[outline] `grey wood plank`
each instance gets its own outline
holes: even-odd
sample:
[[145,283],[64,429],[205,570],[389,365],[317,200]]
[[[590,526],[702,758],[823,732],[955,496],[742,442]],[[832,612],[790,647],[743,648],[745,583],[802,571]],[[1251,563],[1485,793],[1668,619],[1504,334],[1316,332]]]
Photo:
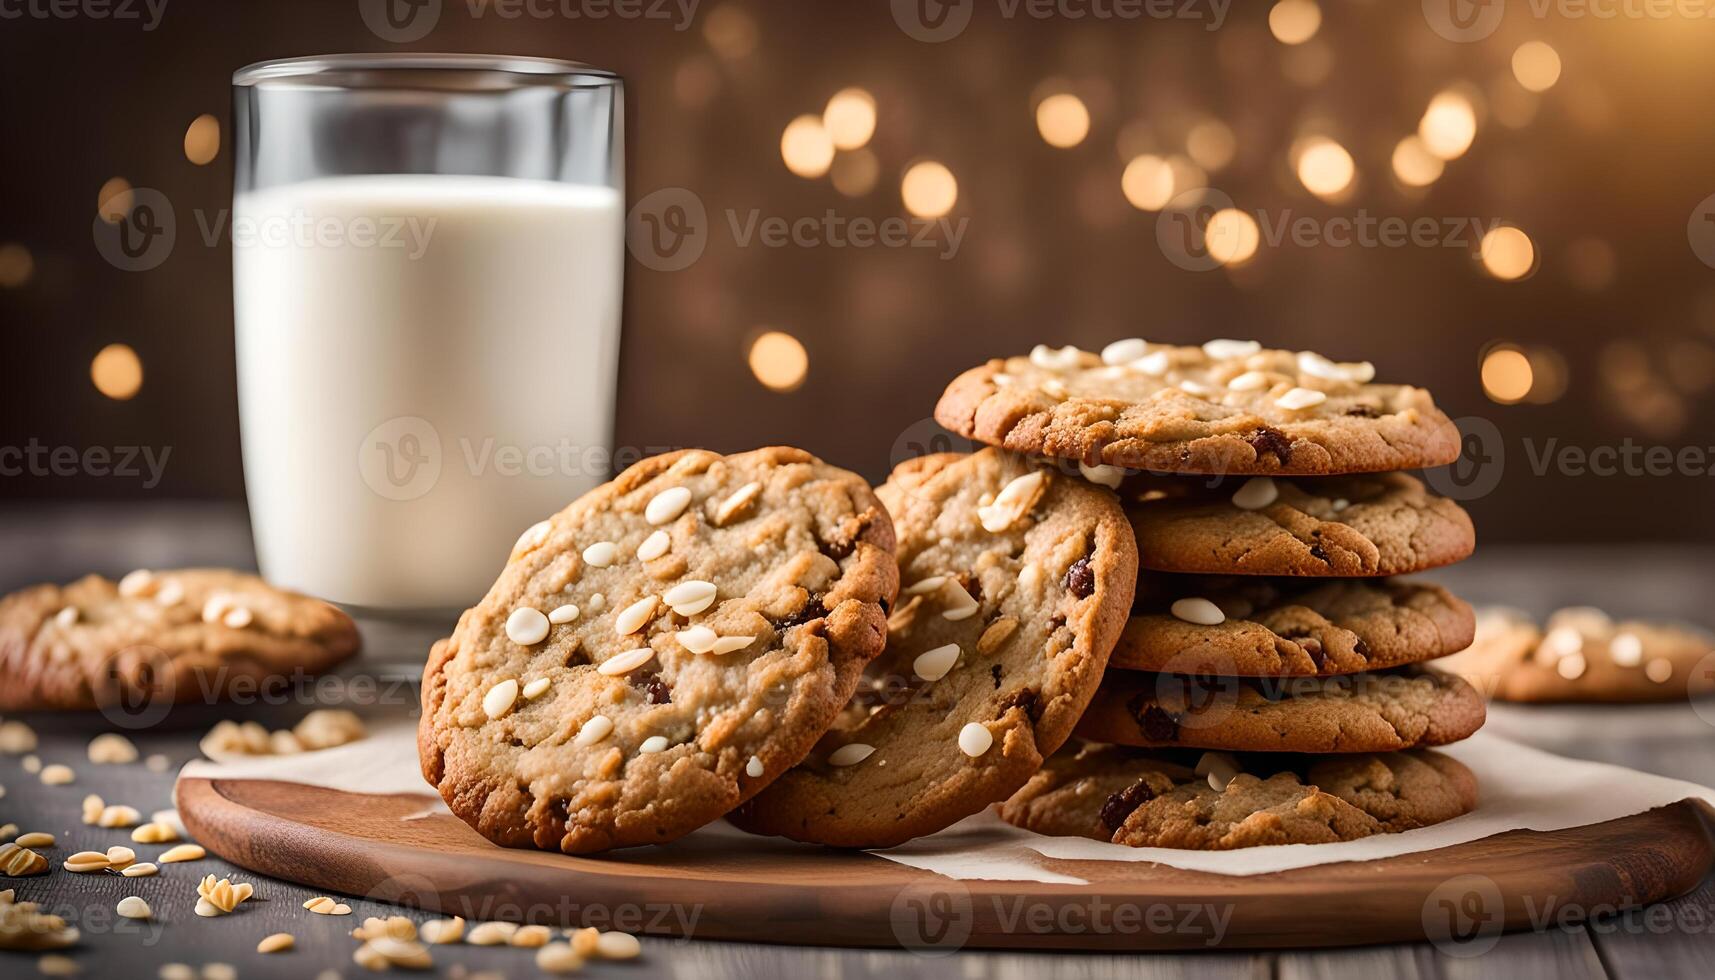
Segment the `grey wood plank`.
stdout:
[[1715,975],[1715,876],[1709,877],[1694,892],[1672,901],[1590,922],[1586,927],[1611,975],[1622,980],[1668,977],[1707,977]]
[[1444,951],[1429,944],[1395,945],[1344,950],[1282,953],[1279,959],[1280,980],[1372,980],[1377,977],[1415,977],[1463,980],[1470,978],[1505,977],[1509,980],[1597,980],[1607,975],[1591,940],[1580,927],[1513,933],[1499,937],[1492,947],[1484,948],[1480,943],[1463,950]]

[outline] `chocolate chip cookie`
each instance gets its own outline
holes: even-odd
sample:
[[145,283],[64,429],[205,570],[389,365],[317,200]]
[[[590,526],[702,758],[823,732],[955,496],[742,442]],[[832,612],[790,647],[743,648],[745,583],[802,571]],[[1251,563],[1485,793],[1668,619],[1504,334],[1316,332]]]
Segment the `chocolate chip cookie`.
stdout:
[[1485,610],[1477,619],[1476,639],[1468,650],[1437,663],[1436,668],[1458,674],[1492,698],[1522,702],[1600,702],[1633,703],[1675,701],[1715,694],[1715,637],[1695,626],[1630,620],[1616,622],[1598,608],[1576,607],[1557,611],[1540,627],[1524,613],[1502,609]]
[[1471,644],[1476,620],[1469,605],[1438,586],[1411,580],[1377,579],[1316,580],[1152,574],[1142,576],[1137,604],[1109,664],[1128,669],[1231,676],[1282,677],[1346,674],[1414,663],[1454,653]]
[[1291,480],[1262,477],[1220,480],[1214,487],[1202,481],[1155,479],[1142,499],[1127,506],[1139,547],[1143,567],[1167,572],[1288,576],[1380,576],[1404,574],[1453,563],[1471,555],[1476,541],[1471,519],[1456,502],[1430,493],[1419,480],[1401,473]]
[[1456,676],[1405,668],[1395,671],[1331,677],[1272,679],[1188,676],[1111,670],[1078,726],[1078,734],[1087,739],[1144,747],[1190,747],[1236,751],[1320,753],[1383,752],[1453,743],[1472,735],[1486,719],[1483,696]]
[[843,846],[887,846],[938,830],[1015,792],[1068,735],[1093,692],[1131,601],[1136,573],[1135,545],[1116,497],[1104,488],[1035,466],[1023,457],[986,449],[973,455],[941,454],[903,463],[878,492],[896,520],[903,590],[889,623],[888,648],[869,670],[859,696],[804,764],[787,774],[730,817],[745,830]]
[[1477,787],[1474,775],[1454,759],[1428,750],[1343,756],[1205,753],[1141,750],[1088,742],[1075,750],[1063,749],[1002,808],[1002,819],[1026,829],[1055,836],[1079,836],[1137,846],[1225,849],[1272,844],[1329,842],[1423,827],[1454,818],[1475,808]]
[[1036,347],[1028,357],[997,359],[963,373],[949,385],[934,411],[937,421],[960,435],[993,445],[1087,464],[1166,473],[1269,475],[1324,475],[1408,469],[1446,464],[1460,456],[1460,433],[1423,388],[1373,382],[1374,368],[1367,363],[1336,363],[1316,353],[1266,350],[1254,341],[1215,340],[1198,347],[1179,347],[1134,340],[1112,343],[1099,355],[1072,348]]
[[219,569],[185,569],[168,571],[135,570],[117,582],[92,574],[68,585],[39,584],[0,598],[0,711],[94,709],[109,705],[165,704],[220,698],[271,679],[326,671],[359,650],[360,637],[351,618],[330,604],[271,586],[254,575]]
[[799,761],[849,700],[867,662],[880,652],[898,579],[892,522],[864,480],[795,449],[771,448],[729,456],[693,449],[645,459],[522,535],[496,585],[432,651],[424,674],[419,750],[424,773],[457,815],[496,843],[580,853],[672,840],[728,812]]

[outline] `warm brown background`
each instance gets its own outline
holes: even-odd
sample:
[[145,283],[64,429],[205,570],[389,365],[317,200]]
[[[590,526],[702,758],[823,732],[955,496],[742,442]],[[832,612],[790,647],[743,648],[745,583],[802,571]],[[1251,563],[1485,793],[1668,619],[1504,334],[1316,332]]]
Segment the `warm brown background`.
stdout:
[[[403,49],[504,52],[575,58],[618,70],[629,82],[630,198],[670,185],[694,190],[716,221],[702,259],[682,273],[629,266],[618,439],[622,445],[704,445],[724,450],[793,442],[879,478],[951,375],[980,359],[1045,341],[1094,347],[1131,334],[1191,342],[1228,335],[1375,361],[1385,377],[1427,384],[1453,415],[1484,415],[1506,433],[1506,481],[1471,505],[1486,541],[1715,537],[1709,476],[1580,478],[1532,473],[1523,443],[1711,445],[1715,275],[1688,245],[1687,220],[1714,188],[1715,135],[1705,103],[1715,84],[1715,20],[1539,17],[1516,1],[1492,38],[1456,45],[1430,31],[1416,0],[1323,0],[1323,27],[1309,44],[1290,49],[1269,35],[1266,3],[1235,3],[1219,31],[1199,21],[1005,18],[1000,0],[975,0],[975,18],[957,40],[927,45],[901,31],[886,2],[703,0],[685,31],[666,21],[473,18],[464,0],[448,0],[434,32]],[[0,444],[173,446],[165,482],[151,492],[126,479],[0,477],[3,498],[242,497],[232,350],[229,244],[203,246],[191,214],[230,203],[229,73],[254,59],[394,47],[366,30],[355,0],[169,1],[159,28],[85,18],[0,20],[0,240],[27,247],[35,269],[25,284],[0,290]],[[1495,282],[1461,248],[1266,248],[1242,271],[1186,272],[1167,261],[1155,241],[1156,215],[1131,208],[1120,192],[1122,130],[1129,151],[1183,152],[1188,127],[1211,115],[1233,128],[1238,154],[1210,180],[1244,207],[1319,217],[1355,214],[1505,219],[1528,231],[1541,266],[1524,282]],[[777,216],[900,216],[899,174],[924,156],[943,160],[957,176],[966,240],[951,261],[928,249],[738,248],[720,215],[728,208]],[[1424,193],[1404,193],[1389,174],[1389,154],[1437,91],[1459,82],[1503,98],[1511,51],[1531,38],[1551,42],[1566,68],[1522,127],[1484,118],[1472,149]],[[787,172],[778,149],[783,126],[848,84],[866,87],[879,103],[877,187],[857,198]],[[112,269],[91,245],[97,189],[114,175],[165,192],[178,209],[180,242],[166,264],[143,274]],[[1483,351],[1503,340],[1562,357],[1566,393],[1548,404],[1498,405],[1485,397],[1478,373]],[[1334,134],[1355,156],[1360,180],[1349,202],[1321,204],[1292,178],[1287,146],[1310,126]],[[810,353],[806,383],[785,395],[764,389],[745,364],[747,341],[767,327],[797,335]],[[1072,150],[1046,146],[1032,121],[1035,99],[1058,84],[1082,95],[1094,118],[1089,137]],[[146,379],[134,400],[109,401],[90,384],[90,358],[112,341],[136,348]],[[184,128],[202,112],[223,120],[221,156],[199,168],[183,156]]]

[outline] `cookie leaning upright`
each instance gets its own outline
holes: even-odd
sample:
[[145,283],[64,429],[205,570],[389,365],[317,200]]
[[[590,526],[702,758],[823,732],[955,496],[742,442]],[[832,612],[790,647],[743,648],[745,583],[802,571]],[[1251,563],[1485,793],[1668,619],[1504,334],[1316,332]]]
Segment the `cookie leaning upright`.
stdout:
[[799,761],[830,724],[885,641],[885,608],[898,586],[891,519],[863,479],[792,448],[771,448],[730,456],[692,449],[646,459],[524,533],[495,586],[432,651],[425,670],[418,741],[423,772],[460,818],[497,843],[579,853],[672,840],[721,816]]
[[352,618],[325,602],[275,587],[254,575],[224,569],[136,570],[116,582],[94,574],[67,585],[39,584],[0,598],[0,711],[96,709],[110,705],[168,704],[214,698],[273,679],[326,671],[357,652],[361,639]]
[[1029,356],[992,360],[959,376],[947,388],[934,411],[936,420],[958,434],[995,446],[1084,463],[1167,473],[1270,475],[1326,475],[1416,468],[1451,463],[1461,451],[1458,431],[1425,390],[1407,385],[1373,383],[1375,370],[1368,362],[1338,363],[1313,352],[1266,350],[1254,341],[1213,340],[1198,347],[1171,346],[1132,339],[1109,344],[1099,356],[1070,346],[1056,350],[1039,344]]
[[887,846],[941,829],[1017,791],[1065,739],[1095,691],[1133,597],[1137,559],[1129,524],[1111,492],[995,449],[970,455],[944,454],[908,461],[877,491],[895,518],[903,591],[889,623],[888,649],[872,665],[857,699],[808,759],[730,817],[745,830],[843,846]]

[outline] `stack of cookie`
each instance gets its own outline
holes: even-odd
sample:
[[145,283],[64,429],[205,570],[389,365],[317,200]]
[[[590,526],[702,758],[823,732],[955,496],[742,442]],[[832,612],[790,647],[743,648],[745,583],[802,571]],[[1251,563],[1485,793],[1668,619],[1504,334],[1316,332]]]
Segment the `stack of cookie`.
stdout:
[[1475,546],[1471,521],[1460,508],[1398,470],[1450,463],[1459,453],[1458,431],[1421,388],[1374,383],[1374,367],[1229,340],[1182,348],[1127,339],[1096,353],[1039,347],[1029,356],[993,361],[954,380],[937,408],[937,420],[966,437],[1075,465],[1085,479],[1117,489],[1136,535],[1140,568],[1134,608],[1077,733],[1096,745],[1070,745],[1009,802],[1002,813],[1015,823],[1048,833],[1074,833],[1131,845],[1215,848],[1349,839],[1446,820],[1474,806],[1476,782],[1458,762],[1427,749],[1469,737],[1485,718],[1482,697],[1465,681],[1420,666],[1470,645],[1475,625],[1470,607],[1437,586],[1396,577],[1463,559]]

